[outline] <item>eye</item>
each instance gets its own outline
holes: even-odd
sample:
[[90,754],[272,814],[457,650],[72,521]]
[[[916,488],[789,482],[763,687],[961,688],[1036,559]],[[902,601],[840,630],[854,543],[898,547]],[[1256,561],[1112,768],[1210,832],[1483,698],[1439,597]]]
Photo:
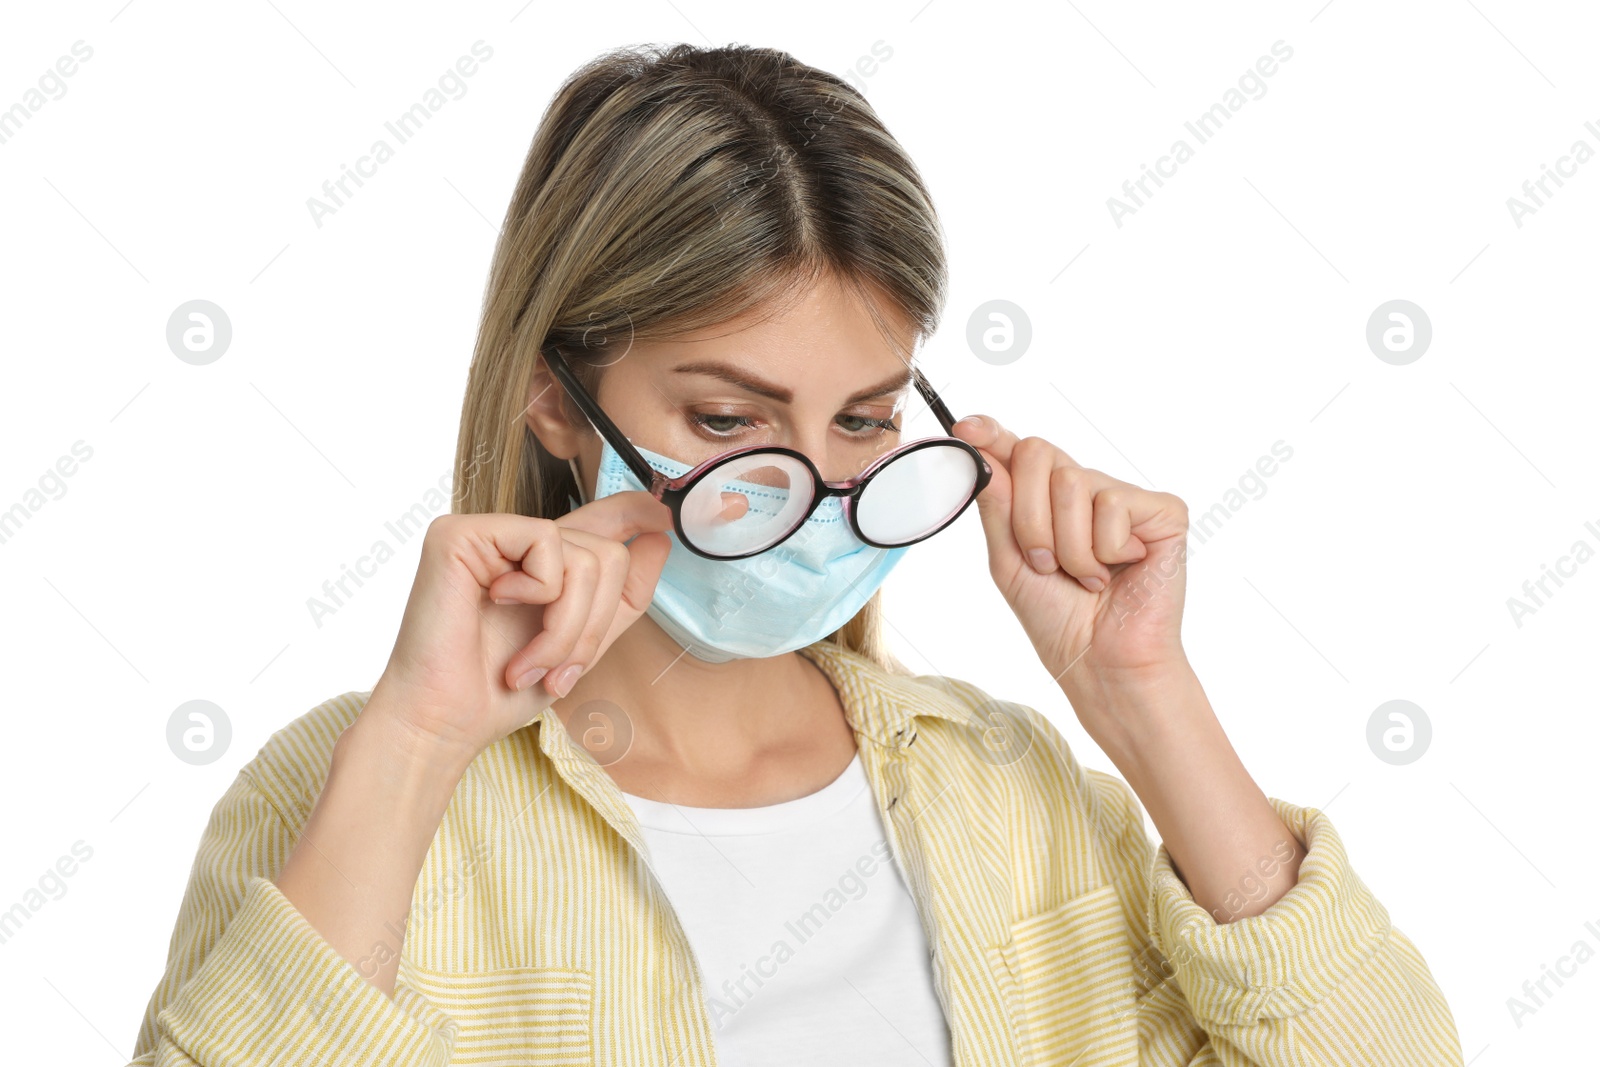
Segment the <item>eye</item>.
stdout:
[[844,414],[837,417],[838,424],[851,434],[860,434],[865,430],[875,429],[881,432],[898,432],[899,428],[892,418],[874,418],[856,415]]
[[740,428],[748,428],[753,424],[748,416],[712,413],[691,413],[688,418],[698,428],[711,435],[720,436],[730,435]]

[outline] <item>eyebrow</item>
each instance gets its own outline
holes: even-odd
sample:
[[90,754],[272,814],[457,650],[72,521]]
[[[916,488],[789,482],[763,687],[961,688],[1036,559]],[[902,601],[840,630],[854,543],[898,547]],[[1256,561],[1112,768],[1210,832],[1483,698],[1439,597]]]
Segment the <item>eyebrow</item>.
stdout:
[[[675,373],[698,374],[716,378],[755,394],[786,404],[793,402],[793,391],[754,376],[730,364],[714,361],[697,361],[673,367]],[[846,400],[846,404],[889,394],[904,388],[911,381],[911,370],[907,367],[878,383],[854,394]]]

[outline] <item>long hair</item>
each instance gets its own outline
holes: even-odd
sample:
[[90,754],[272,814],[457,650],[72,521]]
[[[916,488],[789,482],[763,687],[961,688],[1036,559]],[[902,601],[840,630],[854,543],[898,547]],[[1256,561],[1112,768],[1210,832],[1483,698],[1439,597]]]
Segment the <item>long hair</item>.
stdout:
[[[772,48],[676,45],[615,49],[587,63],[566,79],[550,103],[534,136],[496,244],[464,400],[455,463],[454,512],[560,517],[577,492],[567,465],[546,452],[523,419],[530,377],[539,350],[554,343],[576,354],[624,350],[634,340],[663,339],[717,325],[771,301],[780,304],[828,273],[861,298],[885,339],[910,363],[883,312],[911,326],[918,342],[934,333],[946,295],[947,273],[941,225],[917,170],[860,93],[845,81]],[[880,595],[828,639],[892,670],[902,670],[883,642]],[[597,390],[601,369],[579,358],[572,365],[585,385]]]

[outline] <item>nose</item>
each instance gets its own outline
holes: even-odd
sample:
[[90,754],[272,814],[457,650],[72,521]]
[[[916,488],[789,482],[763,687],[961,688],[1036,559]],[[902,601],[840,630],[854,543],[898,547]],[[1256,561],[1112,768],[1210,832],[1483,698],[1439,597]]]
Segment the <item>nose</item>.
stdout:
[[783,444],[805,454],[827,482],[834,483],[849,481],[900,444],[902,435],[875,436],[869,440],[850,440],[834,430],[833,419],[797,421]]
[[877,453],[859,445],[851,449],[848,443],[825,440],[819,443],[791,446],[804,453],[820,473],[825,482],[834,483],[846,482],[854,478],[869,464],[877,458]]

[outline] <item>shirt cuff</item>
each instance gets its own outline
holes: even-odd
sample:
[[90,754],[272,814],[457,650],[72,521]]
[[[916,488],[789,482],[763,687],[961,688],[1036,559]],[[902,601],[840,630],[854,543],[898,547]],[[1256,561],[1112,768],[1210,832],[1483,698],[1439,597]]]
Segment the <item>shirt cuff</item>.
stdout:
[[[1165,842],[1156,852],[1149,903],[1149,928],[1168,964],[1167,974],[1182,990],[1197,1021],[1222,1026],[1251,1025],[1265,1019],[1290,1017],[1315,1006],[1378,951],[1392,929],[1388,912],[1353,871],[1336,828],[1322,812],[1269,797],[1280,818],[1306,850],[1296,884],[1262,913],[1221,924],[1196,901],[1176,872]],[[1254,872],[1241,882],[1240,897],[1247,900]]]
[[159,1016],[160,1029],[186,1054],[209,1067],[228,1067],[274,1063],[378,1063],[420,1067],[447,1067],[457,1035],[459,1024],[412,989],[398,983],[393,1000],[365,979],[304,917],[269,878],[251,877],[243,903],[198,969]]

